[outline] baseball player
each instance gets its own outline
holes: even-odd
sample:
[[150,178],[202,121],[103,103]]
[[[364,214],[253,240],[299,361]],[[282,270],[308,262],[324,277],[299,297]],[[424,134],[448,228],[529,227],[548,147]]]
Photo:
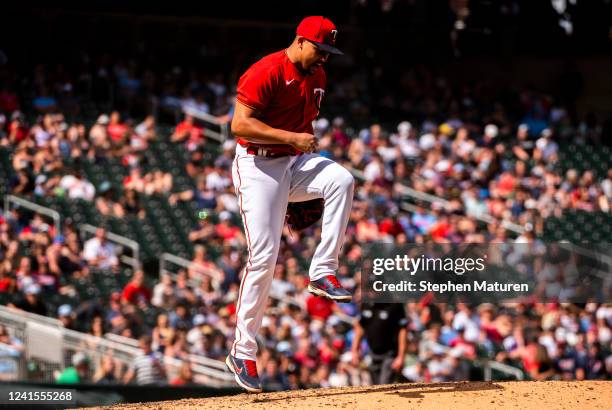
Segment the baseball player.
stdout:
[[232,170],[248,247],[248,260],[243,273],[236,309],[237,322],[235,339],[226,363],[240,386],[250,392],[260,392],[262,388],[255,362],[257,350],[256,336],[262,321],[277,259],[282,231],[289,202],[323,200],[321,239],[314,254],[309,271],[310,282],[308,288],[311,293],[340,302],[349,302],[353,296],[339,284],[335,276],[338,265],[338,255],[343,243],[353,196],[354,179],[346,169],[333,161],[316,154],[318,142],[313,134],[312,121],[317,117],[325,91],[326,77],[323,67],[330,54],[343,54],[335,47],[337,32],[335,25],[328,19],[321,16],[312,16],[304,19],[298,26],[294,40],[287,49],[270,54],[252,65],[238,81],[236,106],[231,126],[238,142]]

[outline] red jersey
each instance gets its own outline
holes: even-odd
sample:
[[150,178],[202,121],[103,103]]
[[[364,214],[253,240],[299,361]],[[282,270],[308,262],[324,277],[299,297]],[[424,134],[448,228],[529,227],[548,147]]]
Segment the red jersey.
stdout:
[[[306,74],[299,70],[289,59],[284,49],[283,50],[271,54],[263,58],[254,64],[240,77],[237,88],[237,101],[257,111],[257,118],[271,127],[293,132],[300,132],[313,133],[312,121],[318,116],[326,83],[326,76],[324,70],[318,66],[312,74]],[[245,147],[249,143],[238,136],[238,142]]]

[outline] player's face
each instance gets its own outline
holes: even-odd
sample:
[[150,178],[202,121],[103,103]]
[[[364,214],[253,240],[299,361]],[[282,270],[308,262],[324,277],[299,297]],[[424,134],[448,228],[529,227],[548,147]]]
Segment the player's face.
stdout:
[[304,69],[312,73],[318,67],[322,66],[326,62],[329,57],[329,53],[320,49],[317,45],[305,39],[303,49],[303,65]]

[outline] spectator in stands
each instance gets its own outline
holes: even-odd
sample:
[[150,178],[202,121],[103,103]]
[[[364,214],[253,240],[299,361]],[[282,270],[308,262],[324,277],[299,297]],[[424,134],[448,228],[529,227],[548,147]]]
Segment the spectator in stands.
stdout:
[[191,369],[191,365],[188,361],[184,361],[181,366],[179,372],[178,376],[170,381],[170,385],[177,386],[181,386],[188,385],[193,383],[193,373]]
[[207,275],[215,277],[219,279],[223,279],[223,273],[208,257],[208,252],[205,246],[201,245],[197,245],[194,249],[194,256],[188,269],[188,275],[189,279],[199,281],[203,275]]
[[197,150],[190,153],[190,157],[189,160],[185,166],[185,170],[189,177],[193,179],[197,179],[203,171],[204,161],[204,155],[202,150]]
[[157,318],[157,325],[153,328],[152,335],[152,349],[164,354],[165,348],[171,344],[175,334],[175,329],[170,326],[168,315],[165,313],[160,313]]
[[122,382],[122,367],[120,363],[114,359],[112,355],[107,355],[102,357],[95,373],[93,377],[93,382],[97,384],[116,384]]
[[215,227],[215,231],[217,236],[222,240],[224,244],[240,247],[246,246],[246,239],[241,229],[233,223],[232,218],[232,214],[227,211],[222,211],[219,215],[219,223]]
[[13,111],[11,115],[11,121],[9,125],[7,130],[8,134],[8,141],[16,146],[25,141],[28,135],[29,131],[24,118],[23,114],[19,111]]
[[211,213],[207,211],[200,211],[198,215],[198,224],[189,234],[188,239],[195,244],[200,244],[204,245],[208,243],[215,235],[215,226],[211,222]]
[[140,355],[135,359],[130,368],[126,373],[124,377],[124,383],[129,383],[135,380],[138,385],[162,384],[167,382],[165,366],[162,357],[158,352],[154,352],[151,347],[151,336],[144,335],[139,338],[139,346],[141,350]]
[[172,174],[163,172],[159,170],[155,170],[145,175],[144,178],[145,184],[144,189],[144,193],[148,195],[165,195],[171,192],[173,185],[173,179]]
[[177,359],[184,360],[188,359],[189,353],[186,339],[186,335],[188,328],[177,330],[172,340],[170,345],[168,345],[164,351],[164,357]]
[[138,192],[134,190],[130,189],[126,189],[124,194],[120,199],[119,203],[128,215],[132,215],[136,216],[140,219],[144,219],[146,216],[146,211],[144,207],[143,203],[139,196]]
[[125,138],[128,131],[128,126],[121,122],[121,117],[119,111],[113,111],[110,116],[110,119],[107,128],[108,135],[110,138],[111,142],[117,143],[121,142]]
[[135,127],[134,132],[131,137],[130,144],[131,148],[135,151],[141,151],[147,149],[149,140],[155,140],[156,136],[155,125],[156,127],[155,117],[149,114],[143,121]]
[[15,194],[29,195],[34,191],[35,187],[34,179],[28,172],[24,170],[20,170],[13,178],[12,176],[10,183],[11,191]]
[[179,301],[177,305],[174,310],[170,314],[169,319],[171,327],[177,330],[186,331],[192,328],[193,324],[191,316],[188,309],[188,303],[185,301]]
[[72,276],[76,278],[87,276],[89,272],[87,265],[82,257],[81,246],[76,233],[72,233],[65,237],[62,235],[57,235],[54,239],[52,244],[47,250],[47,258],[50,270],[54,274],[60,276]]
[[196,183],[196,188],[192,190],[188,190],[178,193],[174,193],[169,196],[168,200],[171,205],[175,205],[179,201],[193,201],[198,209],[209,209],[213,210],[217,208],[217,203],[215,191],[207,187],[207,183],[205,178],[199,178]]
[[228,164],[218,163],[220,164],[216,164],[212,167],[205,166],[204,171],[205,176],[206,174],[206,186],[216,192],[222,192],[232,185],[231,182],[230,168]]
[[4,260],[0,265],[0,293],[13,293],[17,290],[15,278],[13,276],[10,272],[7,265],[10,265],[10,262],[8,260]]
[[79,170],[72,170],[72,172],[62,177],[59,183],[59,187],[70,199],[83,199],[87,201],[92,201],[95,196],[95,188],[92,183],[83,178]]
[[198,299],[199,303],[205,306],[209,306],[213,305],[220,299],[220,295],[218,291],[213,287],[213,281],[211,277],[207,275],[203,275],[201,279],[200,285],[195,289],[195,293]]
[[131,280],[124,288],[122,292],[122,298],[123,302],[138,306],[142,309],[146,309],[149,305],[151,297],[151,292],[146,286],[144,272],[139,269],[135,271]]
[[143,175],[142,177],[142,172],[141,168],[137,166],[132,166],[134,167],[130,167],[129,175],[123,179],[123,184],[125,191],[132,190],[141,193],[145,192],[145,179]]
[[186,114],[183,122],[179,123],[171,137],[171,142],[183,142],[187,150],[191,152],[197,150],[204,142],[204,133],[202,128],[196,125],[193,116]]
[[118,218],[123,218],[125,215],[125,211],[121,203],[114,200],[114,192],[109,182],[105,181],[101,186],[99,192],[100,194],[96,200],[96,208],[102,215],[106,216],[110,216]]
[[10,335],[5,325],[0,324],[0,343],[12,349],[13,349],[17,352],[22,353],[25,351],[25,347],[22,341],[19,339]]
[[114,246],[106,240],[106,230],[103,228],[98,228],[94,237],[85,242],[83,255],[85,260],[92,266],[101,270],[111,270],[115,271],[118,269],[119,263]]
[[97,160],[105,159],[110,148],[110,144],[107,129],[110,120],[107,114],[102,114],[97,118],[96,122],[89,131],[89,139],[91,142],[92,148],[89,152],[88,156],[92,157]]
[[93,318],[91,322],[91,328],[89,329],[89,333],[90,335],[98,337],[103,338],[105,334],[104,321],[102,317],[96,314]]
[[25,297],[13,304],[8,305],[27,312],[36,314],[46,316],[48,311],[46,305],[41,299],[40,295],[41,291],[41,287],[38,284],[32,283],[25,287],[24,291]]
[[76,352],[72,358],[72,366],[66,368],[57,376],[56,381],[59,384],[77,384],[87,382],[89,378],[90,363],[88,358],[83,352]]
[[58,318],[64,328],[72,330],[76,330],[75,316],[76,316],[71,305],[69,304],[62,304],[58,309]]
[[123,315],[122,301],[122,297],[120,292],[113,292],[110,297],[109,305],[105,313],[105,322],[111,333],[120,334],[123,329],[129,325],[127,318]]
[[197,299],[193,289],[190,284],[187,272],[185,269],[178,269],[176,277],[176,284],[174,288],[174,299],[177,301],[185,301],[191,304],[195,303]]
[[172,278],[168,273],[162,274],[160,282],[155,285],[153,289],[153,295],[151,301],[151,305],[161,308],[169,308],[172,304],[174,300],[174,284]]

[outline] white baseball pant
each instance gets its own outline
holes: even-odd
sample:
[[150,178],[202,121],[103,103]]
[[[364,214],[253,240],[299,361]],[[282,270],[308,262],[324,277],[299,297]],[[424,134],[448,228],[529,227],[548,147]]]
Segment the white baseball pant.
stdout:
[[255,360],[257,351],[256,337],[263,317],[277,259],[288,202],[299,202],[324,197],[325,206],[322,218],[322,229],[321,238],[310,265],[309,274],[310,280],[316,280],[330,274],[334,275],[338,267],[338,255],[343,244],[353,197],[354,179],[348,170],[333,161],[317,154],[308,154],[270,158],[248,154],[245,148],[238,144],[232,169],[234,185],[240,206],[248,247],[248,260],[243,273],[237,305],[237,319],[236,334],[231,353],[235,358]]

